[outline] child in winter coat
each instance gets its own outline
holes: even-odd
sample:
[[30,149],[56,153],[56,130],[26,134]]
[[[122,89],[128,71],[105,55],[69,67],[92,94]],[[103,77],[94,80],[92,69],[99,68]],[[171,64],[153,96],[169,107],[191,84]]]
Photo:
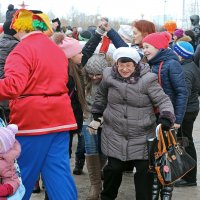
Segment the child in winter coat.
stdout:
[[[180,64],[177,56],[172,49],[168,48],[169,44],[171,40],[171,35],[167,32],[162,32],[158,33],[154,33],[150,34],[143,39],[143,48],[144,54],[150,66],[153,73],[157,74],[159,83],[162,87],[164,91],[169,97],[173,105],[176,119],[173,127],[176,129],[180,128],[181,124],[183,120],[186,109],[188,94],[183,72],[182,68]],[[169,185],[161,188],[157,180],[156,173],[154,177],[152,199],[158,198],[160,192],[161,194],[161,199],[171,200],[172,196],[173,186]],[[159,112],[160,111],[156,110],[156,115],[159,116]]]
[[14,165],[14,162],[18,157],[20,155],[21,149],[19,142],[15,139],[15,135],[18,131],[18,127],[14,124],[11,124],[6,127],[0,127],[0,181],[0,197],[7,197],[13,195],[16,191],[20,185],[20,182],[18,177],[16,173],[16,169]]

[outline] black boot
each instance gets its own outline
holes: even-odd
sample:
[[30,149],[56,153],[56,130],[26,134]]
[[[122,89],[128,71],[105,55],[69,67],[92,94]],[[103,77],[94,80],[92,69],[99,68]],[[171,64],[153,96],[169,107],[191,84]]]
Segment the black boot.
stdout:
[[149,159],[149,167],[152,172],[154,172],[154,165],[155,161],[154,154],[157,149],[157,145],[158,141],[157,138],[151,138],[147,140],[148,157]]
[[173,186],[169,185],[171,186],[163,186],[163,188],[161,190],[161,200],[171,200],[172,198]]
[[160,184],[158,180],[157,175],[156,173],[153,173],[153,178],[152,193],[152,200],[158,200],[159,198],[160,188]]
[[73,174],[77,175],[81,175],[83,172],[84,162],[85,164],[85,157],[84,159],[80,159],[76,158],[75,161],[75,167],[73,171]]

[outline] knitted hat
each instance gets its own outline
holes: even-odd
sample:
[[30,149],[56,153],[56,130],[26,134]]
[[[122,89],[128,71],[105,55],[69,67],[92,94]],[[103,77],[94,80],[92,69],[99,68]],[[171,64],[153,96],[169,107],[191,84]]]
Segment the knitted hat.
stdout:
[[181,29],[177,29],[174,31],[174,35],[178,37],[179,38],[183,37],[184,33],[185,32]]
[[161,48],[165,49],[168,48],[169,44],[169,43],[171,40],[171,35],[167,32],[155,32],[157,33],[153,33],[146,36],[142,41],[142,43],[147,43],[153,46],[158,49],[163,49]]
[[109,64],[106,59],[104,54],[98,53],[100,54],[93,54],[93,55],[87,62],[84,68],[85,68],[86,72],[89,74],[94,74],[94,75],[98,74],[102,74],[104,69],[109,66]]
[[92,35],[90,31],[85,30],[85,31],[80,32],[78,38],[79,41],[88,41],[91,37]]
[[181,42],[177,42],[173,47],[173,50],[180,56],[185,59],[190,59],[192,58],[194,53],[194,49],[192,45],[188,42],[180,41]]
[[133,40],[133,30],[131,26],[129,25],[120,25],[120,27],[118,31],[119,35],[120,35],[126,39],[128,43],[129,41],[131,43]]
[[78,40],[74,39],[75,38],[66,37],[64,33],[54,33],[53,37],[52,38],[55,43],[63,50],[67,58],[70,58],[82,52],[82,50],[81,45],[80,45]]
[[0,153],[5,153],[10,149],[11,149],[15,141],[15,135],[18,131],[18,129],[17,125],[13,124],[11,124],[6,127],[0,127]]
[[135,63],[140,63],[138,62],[142,59],[141,58],[138,52],[134,48],[128,47],[121,47],[117,49],[116,49],[113,54],[113,58],[117,63],[118,59],[124,57],[132,59]]

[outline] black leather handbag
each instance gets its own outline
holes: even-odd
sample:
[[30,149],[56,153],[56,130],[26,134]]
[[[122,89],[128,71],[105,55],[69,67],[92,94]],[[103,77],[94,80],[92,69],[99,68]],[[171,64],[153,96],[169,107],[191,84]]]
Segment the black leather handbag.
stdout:
[[173,134],[171,130],[169,131],[162,131],[161,126],[159,126],[157,135],[158,139],[157,148],[157,152],[154,153],[155,159],[155,170],[157,174],[159,180],[162,185],[169,185],[173,183],[182,177],[196,166],[196,161],[185,151],[184,147],[177,143],[177,139],[175,134]]

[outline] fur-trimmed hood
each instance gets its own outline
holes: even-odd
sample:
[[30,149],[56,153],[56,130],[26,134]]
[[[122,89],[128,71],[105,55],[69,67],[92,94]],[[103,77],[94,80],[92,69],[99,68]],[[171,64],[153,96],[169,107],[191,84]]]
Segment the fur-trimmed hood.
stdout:
[[180,38],[175,42],[185,41],[186,42],[191,42],[192,40],[190,36],[184,36]]

